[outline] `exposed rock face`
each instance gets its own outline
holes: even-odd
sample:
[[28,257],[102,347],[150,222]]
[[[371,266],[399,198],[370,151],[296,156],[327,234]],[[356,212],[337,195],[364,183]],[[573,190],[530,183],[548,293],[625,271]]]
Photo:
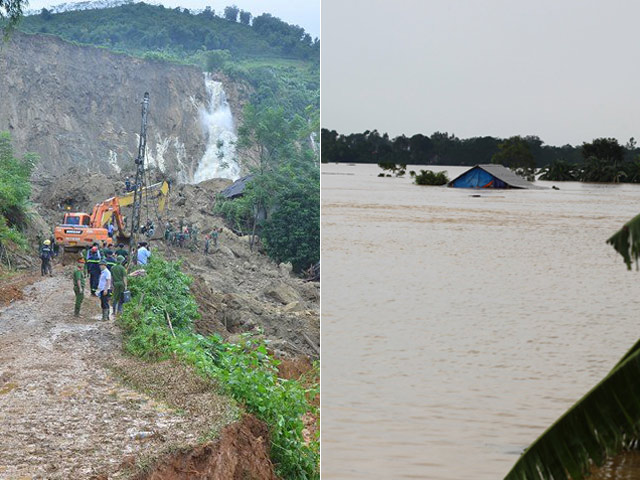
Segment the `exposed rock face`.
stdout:
[[73,166],[109,174],[134,172],[141,121],[141,100],[145,91],[150,93],[147,139],[147,159],[150,167],[157,167],[175,180],[188,182],[204,152],[206,140],[199,120],[199,110],[208,103],[203,74],[198,68],[138,59],[94,47],[76,46],[52,36],[28,35],[15,32],[9,44],[0,48],[0,129],[11,132],[16,152],[37,152],[41,158],[36,174],[62,172]]

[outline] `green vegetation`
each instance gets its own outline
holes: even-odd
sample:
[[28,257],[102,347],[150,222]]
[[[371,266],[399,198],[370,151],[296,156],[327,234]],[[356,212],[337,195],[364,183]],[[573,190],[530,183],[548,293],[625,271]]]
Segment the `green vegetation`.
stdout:
[[[446,132],[436,132],[430,135],[416,134],[410,137],[402,135],[392,138],[375,130],[345,135],[332,130],[322,129],[321,133],[322,147],[322,162],[369,163],[391,162],[398,164],[427,165],[453,165],[468,166],[491,163],[493,156],[500,152],[500,144],[507,143],[511,140],[488,136],[462,139]],[[561,158],[571,162],[582,163],[580,148],[567,145],[560,147],[548,146],[537,136],[519,137],[528,147],[537,168],[541,167]],[[634,147],[633,154],[640,154]]]
[[452,134],[437,132],[429,136],[419,134],[409,137],[402,135],[392,139],[386,134],[380,134],[376,130],[347,135],[338,134],[335,130],[321,129],[322,149],[322,162],[375,163],[381,165],[452,165],[469,166],[488,163],[499,163],[509,167],[526,178],[531,179],[536,168],[542,173],[541,180],[558,181],[607,182],[640,183],[640,151],[633,137],[623,147],[615,138],[598,138],[575,147],[568,145],[560,147],[548,146],[537,136],[516,136],[505,139],[490,137],[476,137],[462,140]]
[[498,144],[498,150],[491,158],[492,163],[504,165],[512,170],[517,174],[532,182],[535,176],[535,161],[529,144],[526,139],[519,136],[514,136]]
[[640,433],[640,385],[637,381],[640,370],[640,340],[630,350],[611,371],[608,375],[542,434],[523,454],[504,480],[533,480],[537,479],[552,480],[579,480],[588,476],[593,463],[601,467],[605,460],[630,447],[636,442]]
[[430,170],[420,170],[420,174],[416,174],[414,171],[410,172],[412,177],[414,177],[414,182],[418,185],[424,185],[439,186],[447,184],[449,181],[446,171],[438,172],[436,173]]
[[55,35],[76,44],[96,46],[146,59],[194,65],[206,71],[223,72],[231,78],[248,82],[255,89],[249,101],[257,107],[278,105],[283,107],[290,118],[297,114],[301,115],[309,105],[319,110],[319,40],[314,40],[300,27],[288,24],[268,14],[264,14],[254,18],[252,23],[246,21],[252,14],[228,6],[221,18],[210,7],[195,15],[178,7],[173,9],[141,3],[131,3],[112,8],[77,11],[52,14],[45,9],[38,15],[24,17],[17,27],[23,32]]
[[[607,459],[637,446],[640,435],[640,385],[637,381],[640,371],[640,340],[638,340],[613,368],[608,375],[576,403],[528,447],[504,480],[580,480],[588,476],[594,465],[602,466]],[[640,214],[625,224],[622,228],[607,240],[622,257],[628,269],[640,258]],[[607,143],[614,148],[613,142],[594,142],[598,147]]]
[[[396,177],[403,177],[406,173],[407,164],[402,164],[398,165],[392,162],[379,162],[378,165],[383,171],[390,172],[385,175],[390,176],[394,175]],[[380,177],[384,177],[385,173],[384,172],[377,175]]]
[[318,155],[309,138],[317,131],[318,111],[307,107],[304,117],[299,115],[289,118],[282,107],[265,107],[258,109],[249,104],[245,110],[243,125],[239,129],[240,163],[252,176],[241,199],[231,200],[220,199],[216,206],[217,213],[221,213],[240,232],[253,235],[260,234],[264,242],[267,253],[277,262],[288,261],[292,263],[296,273],[319,261],[319,180]]
[[26,154],[20,159],[16,158],[11,143],[11,138],[9,132],[0,132],[0,248],[1,258],[6,257],[6,248],[26,247],[26,241],[21,232],[26,226],[28,220],[27,211],[31,187],[29,178],[37,160],[37,156],[33,154]]
[[[18,22],[22,15],[22,11],[24,3],[24,0],[0,0],[0,27],[4,21],[5,22],[9,30],[13,29],[16,23]],[[5,34],[9,32],[5,32]]]
[[[319,445],[317,440],[308,444],[304,443],[302,433],[304,427],[302,416],[309,412],[317,415],[317,409],[309,401],[318,394],[317,385],[308,390],[297,381],[278,379],[276,369],[278,362],[268,353],[265,343],[248,337],[239,345],[224,343],[220,336],[205,337],[194,332],[192,326],[198,315],[196,303],[189,289],[191,279],[180,271],[179,263],[170,263],[158,258],[153,258],[147,268],[147,276],[131,278],[129,284],[133,297],[132,301],[125,305],[124,312],[120,319],[126,338],[125,348],[130,353],[149,360],[159,360],[174,357],[195,367],[203,376],[217,380],[226,390],[229,395],[245,406],[246,410],[266,422],[270,429],[272,438],[271,457],[281,478],[294,479],[319,479]],[[173,334],[169,326],[169,320],[173,326]]]
[[214,10],[208,8],[197,14],[191,14],[189,10],[178,7],[173,9],[141,3],[131,3],[111,8],[67,12],[52,14],[43,8],[40,15],[24,17],[18,27],[22,32],[53,34],[74,42],[105,47],[132,54],[141,55],[151,51],[162,52],[184,59],[200,51],[227,50],[236,58],[271,57],[295,58],[307,60],[317,58],[319,54],[319,40],[314,40],[300,27],[288,24],[268,14],[264,14],[254,18],[252,26],[216,16]]
[[552,160],[551,164],[550,164],[541,169],[541,174],[539,178],[540,180],[555,181],[575,181],[579,179],[580,170],[577,164],[570,164],[562,159]]

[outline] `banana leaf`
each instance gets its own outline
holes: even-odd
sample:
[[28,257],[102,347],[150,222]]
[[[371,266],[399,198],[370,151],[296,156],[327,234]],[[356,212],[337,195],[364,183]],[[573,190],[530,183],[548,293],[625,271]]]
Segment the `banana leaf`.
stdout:
[[638,341],[622,358],[607,376],[574,405],[552,425],[525,451],[505,478],[505,480],[579,480],[585,478],[593,465],[601,466],[605,460],[631,447],[638,439],[640,430],[640,341]]
[[631,270],[632,261],[635,261],[637,269],[638,267],[638,259],[640,255],[640,215],[638,215],[626,223],[625,223],[623,227],[611,237],[607,241],[622,257],[629,270]]
[[[639,339],[618,362],[607,376],[576,403],[552,425],[525,451],[505,478],[505,480],[581,480],[588,475],[593,465],[601,466],[605,460],[637,444],[640,436],[640,346]],[[628,270],[634,261],[637,268],[640,255],[640,215],[637,215],[606,241],[622,256]]]

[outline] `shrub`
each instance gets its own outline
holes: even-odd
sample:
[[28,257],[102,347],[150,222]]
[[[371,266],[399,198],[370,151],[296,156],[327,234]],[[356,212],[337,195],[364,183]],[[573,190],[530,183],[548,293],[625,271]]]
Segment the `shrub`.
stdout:
[[447,184],[449,181],[446,171],[438,172],[436,173],[430,170],[421,170],[419,174],[415,174],[412,170],[411,175],[414,179],[415,184],[420,185],[433,185],[438,186]]

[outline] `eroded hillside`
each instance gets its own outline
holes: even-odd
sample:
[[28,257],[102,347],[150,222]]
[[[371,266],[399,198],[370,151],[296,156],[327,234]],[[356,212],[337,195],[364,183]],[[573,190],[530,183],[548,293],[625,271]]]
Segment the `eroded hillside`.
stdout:
[[[151,102],[149,117],[147,157],[150,167],[155,167],[177,180],[190,180],[206,148],[206,134],[201,124],[201,111],[207,107],[209,100],[202,71],[195,67],[135,58],[101,48],[74,45],[53,36],[23,34],[15,32],[8,43],[0,50],[0,129],[10,131],[16,151],[37,153],[40,157],[36,172],[47,176],[63,172],[73,166],[81,172],[90,170],[110,174],[132,171],[140,129],[140,102],[144,91],[150,92]],[[235,114],[239,111],[238,86],[229,86],[229,101]]]

